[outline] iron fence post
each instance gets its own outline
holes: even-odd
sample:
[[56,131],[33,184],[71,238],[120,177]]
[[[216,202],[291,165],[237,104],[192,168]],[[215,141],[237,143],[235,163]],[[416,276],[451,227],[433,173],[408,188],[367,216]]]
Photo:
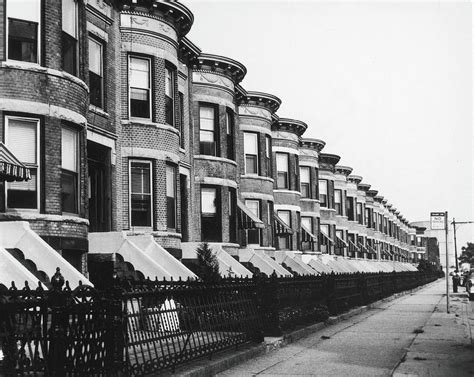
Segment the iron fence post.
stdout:
[[280,336],[282,333],[279,322],[278,309],[278,299],[277,295],[278,285],[278,279],[275,273],[268,278],[261,279],[260,285],[260,305],[263,315],[263,328],[264,336]]
[[110,299],[106,299],[106,307],[107,325],[105,345],[106,349],[106,372],[107,376],[122,376],[124,369],[124,362],[125,342],[124,338],[126,334],[127,329],[125,325],[122,307],[122,292],[118,284],[115,280],[113,286],[110,290],[109,295]]
[[61,273],[58,267],[51,280],[51,284],[53,288],[50,294],[51,314],[51,327],[49,331],[49,337],[50,341],[48,357],[48,368],[51,376],[60,377],[65,376],[66,372],[66,345],[65,322],[66,317],[65,309],[66,303],[65,294],[62,290],[65,281]]
[[335,295],[336,293],[336,276],[333,271],[330,275],[326,275],[325,279],[326,295],[326,299],[328,310],[331,315],[333,315],[337,314],[338,309]]

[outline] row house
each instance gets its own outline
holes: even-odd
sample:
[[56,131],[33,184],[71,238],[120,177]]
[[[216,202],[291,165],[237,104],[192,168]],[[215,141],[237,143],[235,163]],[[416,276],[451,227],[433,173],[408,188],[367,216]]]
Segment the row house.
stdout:
[[30,272],[22,271],[33,283],[39,275],[46,281],[58,265],[67,279],[90,283],[87,277],[118,274],[137,277],[192,278],[197,246],[204,241],[210,243],[219,258],[221,274],[249,276],[256,271],[285,275],[293,273],[317,273],[318,262],[327,260],[414,261],[416,233],[403,216],[349,168],[338,164],[340,156],[323,152],[325,141],[302,137],[310,125],[302,121],[280,117],[277,113],[282,101],[276,95],[244,89],[245,66],[232,58],[205,53],[186,37],[195,20],[191,11],[179,2],[132,0],[64,0],[60,2],[35,0],[0,0],[0,31],[0,149],[29,174],[14,179],[2,179],[0,190],[0,252],[29,266]]

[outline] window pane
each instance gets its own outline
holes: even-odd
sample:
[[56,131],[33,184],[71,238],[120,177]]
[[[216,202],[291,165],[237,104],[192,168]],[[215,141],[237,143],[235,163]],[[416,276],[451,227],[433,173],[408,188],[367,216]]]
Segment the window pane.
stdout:
[[166,96],[171,97],[172,97],[173,89],[172,71],[168,68],[165,68],[165,92]]
[[247,200],[246,199],[245,204],[251,212],[259,218],[260,218],[259,209],[259,201],[257,200]]
[[176,180],[175,168],[172,166],[167,165],[166,168],[166,188],[167,196],[170,197],[174,197],[176,196],[176,192],[175,188]]
[[149,90],[131,88],[130,95],[131,98],[130,103],[131,106],[130,113],[132,117],[150,118],[150,107],[149,94]]
[[76,60],[77,43],[76,39],[75,39],[66,33],[63,33],[62,38],[62,66],[63,70],[75,76],[76,72],[76,65],[77,58]]
[[335,197],[335,203],[341,203],[341,190],[336,190],[334,191]]
[[300,170],[300,179],[301,183],[309,183],[310,181],[310,171],[308,167],[301,167]]
[[150,84],[149,75],[149,60],[145,59],[133,58],[133,56],[130,60],[130,86],[137,88],[148,89]]
[[270,158],[271,142],[271,141],[270,137],[266,136],[266,157],[269,158]]
[[312,231],[312,218],[310,217],[302,217],[301,220],[301,224],[307,228],[308,230]]
[[150,179],[150,164],[148,163],[132,162],[131,167],[131,189],[132,193],[147,194],[151,194]]
[[102,44],[95,40],[91,38],[89,38],[89,70],[100,76],[102,76]]
[[279,171],[283,171],[287,172],[288,170],[288,155],[283,153],[277,153],[276,156],[277,170]]
[[215,109],[211,107],[200,107],[200,129],[203,130],[214,131],[215,126],[214,121],[215,117],[214,116]]
[[37,30],[38,24],[33,22],[9,19],[9,23],[8,58],[10,59],[28,62],[37,63]]
[[290,211],[282,210],[278,210],[277,213],[279,217],[287,226],[291,226],[290,215]]
[[145,162],[131,162],[131,226],[151,226],[151,212],[152,208],[151,199],[152,199],[150,183],[150,164]]
[[328,236],[329,234],[329,226],[327,225],[322,225],[321,223],[320,227],[320,231],[325,235]]
[[37,203],[37,169],[32,168],[30,169],[31,175],[31,179],[27,181],[18,182],[14,182],[8,183],[7,188],[7,198],[8,196],[7,205],[8,208],[27,208],[34,209],[38,208]]
[[216,189],[214,188],[201,188],[201,211],[202,213],[211,214],[215,214],[217,213],[216,202]]
[[26,20],[39,22],[40,16],[40,8],[41,0],[7,0],[7,7],[8,17]]
[[8,118],[8,147],[15,156],[23,163],[36,164],[37,162],[37,121],[32,120],[14,119]]
[[246,154],[250,154],[257,155],[258,153],[258,135],[255,133],[244,133],[244,149]]
[[78,133],[74,130],[67,128],[62,128],[62,143],[61,147],[62,163],[62,168],[73,172],[77,172],[78,158],[77,156],[78,152],[77,143],[78,145]]
[[62,30],[72,36],[76,38],[77,33],[76,22],[77,18],[76,14],[77,10],[77,4],[75,0],[62,0]]
[[327,195],[327,180],[319,180],[319,191],[321,195]]
[[201,130],[200,133],[200,141],[203,142],[213,142],[214,140],[214,133],[210,131],[205,131]]
[[61,189],[62,211],[64,212],[77,213],[77,173],[69,172],[64,170],[62,172],[61,185]]

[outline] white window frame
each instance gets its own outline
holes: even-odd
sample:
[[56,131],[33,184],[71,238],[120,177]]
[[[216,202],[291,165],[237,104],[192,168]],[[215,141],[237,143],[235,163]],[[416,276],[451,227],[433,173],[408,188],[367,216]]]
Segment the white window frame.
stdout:
[[[252,175],[259,175],[259,164],[260,166],[259,159],[259,134],[254,132],[244,132],[244,147],[245,169],[245,174]],[[256,171],[257,172],[253,173],[248,172],[247,165],[247,155],[251,156],[255,156],[256,162]],[[257,150],[253,153],[248,153],[248,149],[246,147],[247,143],[245,141],[246,136],[250,138],[250,136],[255,138],[255,143]]]
[[[257,199],[245,199],[245,205],[257,218],[261,219],[261,201]],[[256,232],[258,236],[258,242],[256,243],[250,244],[253,245],[260,245],[261,241],[262,243],[261,236],[259,229],[258,228],[255,230],[251,229]],[[252,202],[257,204],[257,213],[253,212],[251,208],[247,205]],[[249,230],[247,230],[247,241],[248,239],[248,234]]]
[[[78,215],[80,211],[80,141],[79,143],[80,138],[80,134],[78,130],[73,127],[65,125],[61,125],[61,133],[63,129],[67,129],[72,131],[76,133],[76,172],[77,176],[76,189],[76,200],[77,212],[67,212],[63,211],[62,214]],[[63,168],[62,163],[62,157],[61,159],[61,170],[68,170]],[[61,136],[61,144],[63,140]],[[62,143],[61,146],[62,148]]]
[[[31,122],[33,121],[36,122],[36,179],[37,188],[36,186],[37,196],[37,208],[8,208],[8,182],[5,182],[5,211],[24,212],[39,212],[40,208],[41,169],[40,148],[40,119],[32,117],[21,117],[17,116],[5,115],[5,121],[4,136],[5,144],[8,148],[9,128],[9,120],[17,120]],[[25,163],[25,166],[28,167],[32,166],[31,164]]]
[[[311,171],[310,166],[301,166],[299,167],[300,171],[299,173],[300,177],[300,189],[301,197],[304,198],[308,199],[312,198]],[[308,188],[308,196],[303,196],[303,189],[302,191],[303,184],[307,184]],[[303,181],[303,176],[302,171],[305,170],[308,172],[308,179],[307,181]]]
[[[130,54],[128,56],[128,65],[127,69],[128,79],[128,113],[129,119],[144,119],[151,120],[153,119],[152,108],[153,97],[152,76],[152,58],[142,56],[138,55]],[[148,74],[149,88],[148,86],[149,94],[149,111],[150,115],[148,118],[136,117],[131,117],[131,76],[130,72],[131,68],[131,59],[138,59],[147,60],[149,65],[148,64],[149,70]]]
[[[153,188],[153,168],[152,161],[149,160],[131,159],[130,158],[128,166],[128,174],[129,180],[128,194],[129,204],[128,202],[129,216],[129,228],[145,228],[150,229],[148,228],[153,228],[154,201]],[[150,167],[150,195],[151,199],[150,222],[151,226],[133,226],[132,223],[132,197],[131,199],[132,193],[132,181],[131,166],[133,162],[142,163],[147,163]]]
[[[105,41],[102,40],[92,36],[93,35],[89,34],[87,40],[88,38],[88,44],[93,43],[97,44],[100,48],[100,65],[101,93],[101,105],[99,108],[104,110],[105,108],[105,98],[104,71],[104,59],[105,45]],[[88,55],[88,63],[89,65],[90,55],[90,50],[89,48]],[[89,72],[91,72],[90,67],[88,68]],[[97,105],[91,104],[93,106],[98,107]]]
[[[21,61],[25,64],[29,64],[40,65],[41,59],[41,30],[42,26],[41,21],[41,6],[42,0],[37,0],[38,4],[39,2],[38,9],[38,15],[37,13],[38,18],[37,37],[37,62],[27,62]],[[8,34],[9,27],[9,22],[8,3],[16,0],[6,0],[5,6],[6,10],[5,23],[5,33],[6,37],[5,42],[5,56],[7,57],[7,61],[19,61],[11,59],[8,55],[9,47],[8,43],[9,39],[9,32]],[[26,19],[19,19],[25,21],[32,21]],[[15,18],[14,16],[10,18]]]

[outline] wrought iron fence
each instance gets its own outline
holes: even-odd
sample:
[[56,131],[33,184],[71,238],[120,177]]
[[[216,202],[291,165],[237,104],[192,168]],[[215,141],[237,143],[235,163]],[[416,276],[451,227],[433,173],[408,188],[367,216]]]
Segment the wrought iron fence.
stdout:
[[221,350],[235,347],[248,342],[261,342],[264,336],[275,336],[295,328],[323,321],[331,314],[337,314],[359,305],[367,304],[395,293],[434,281],[437,276],[419,272],[400,273],[352,274],[340,274],[287,278],[224,279],[213,284],[196,281],[127,281],[110,289],[99,291],[83,285],[72,291],[57,274],[52,280],[53,290],[12,289],[0,292],[0,375],[57,376],[101,376],[124,375],[139,376],[170,369],[193,359],[211,355]]

